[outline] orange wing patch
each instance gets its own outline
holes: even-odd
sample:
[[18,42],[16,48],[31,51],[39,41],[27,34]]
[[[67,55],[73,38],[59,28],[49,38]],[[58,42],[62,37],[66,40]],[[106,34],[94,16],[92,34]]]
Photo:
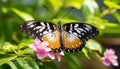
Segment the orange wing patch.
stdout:
[[60,49],[61,45],[60,47],[60,34],[58,30],[54,31],[53,33],[49,33],[46,35],[42,37],[43,42],[44,41],[48,41],[49,43],[49,47],[53,49],[53,50]]
[[63,31],[62,35],[63,33],[64,45],[65,49],[76,50],[76,49],[81,47],[83,44],[82,40],[79,39],[79,38],[72,34],[66,33],[68,32]]

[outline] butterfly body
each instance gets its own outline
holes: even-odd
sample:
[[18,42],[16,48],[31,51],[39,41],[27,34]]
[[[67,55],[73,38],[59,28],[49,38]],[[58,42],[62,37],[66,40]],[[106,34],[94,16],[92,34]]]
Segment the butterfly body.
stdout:
[[38,38],[43,41],[48,41],[49,45],[50,48],[55,52],[59,52],[63,50],[67,51],[68,52],[77,52],[79,51],[84,47],[87,40],[94,37],[95,36],[99,34],[99,33],[98,29],[91,25],[83,23],[75,22],[64,24],[62,25],[61,21],[60,23],[59,21],[57,25],[56,25],[50,22],[38,21],[27,21],[27,22],[21,25],[20,26],[20,30],[34,37],[34,38]]

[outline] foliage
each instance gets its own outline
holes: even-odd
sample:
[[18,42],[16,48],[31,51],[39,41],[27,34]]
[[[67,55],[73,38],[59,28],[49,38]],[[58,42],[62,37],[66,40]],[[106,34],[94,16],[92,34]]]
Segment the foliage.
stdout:
[[[37,20],[52,21],[56,23],[60,20],[61,21],[64,23],[74,21],[84,22],[89,23],[97,27],[100,31],[100,35],[94,39],[96,39],[102,37],[106,38],[106,34],[107,35],[109,35],[107,37],[120,37],[120,31],[119,33],[120,25],[120,13],[117,11],[120,9],[119,0],[104,0],[103,2],[96,0],[98,1],[92,0],[0,0],[0,9],[1,7],[0,14],[0,68],[3,69],[7,68],[16,69],[40,69],[38,68],[45,69],[56,69],[58,68],[55,62],[56,61],[46,60],[40,60],[36,59],[35,55],[32,49],[31,49],[27,46],[33,42],[33,39],[29,36],[25,34],[20,32],[18,28],[20,24],[24,23],[25,21],[32,20]],[[78,60],[81,56],[85,56],[89,58],[90,59],[89,53],[95,54],[95,57],[99,58],[98,54],[93,51],[94,50],[98,51],[101,55],[103,52],[103,47],[95,40],[89,40],[87,43],[85,48],[80,52],[76,54],[66,53],[65,54],[64,60],[65,60],[69,67],[67,68],[72,69],[77,69],[81,68],[82,65],[81,64]],[[67,14],[67,12],[73,7],[74,7],[72,11],[71,12]],[[111,19],[105,18],[110,15],[111,17]],[[45,6],[49,8],[49,10],[48,10],[44,7],[42,6]],[[99,3],[104,4],[105,5],[100,6]],[[50,9],[53,12],[49,12]],[[112,35],[117,35],[115,36],[110,36]]]

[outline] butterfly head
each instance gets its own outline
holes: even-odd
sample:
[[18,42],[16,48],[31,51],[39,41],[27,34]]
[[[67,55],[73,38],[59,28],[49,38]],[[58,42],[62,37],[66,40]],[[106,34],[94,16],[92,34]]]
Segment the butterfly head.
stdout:
[[61,31],[62,31],[62,24],[59,20],[58,25],[58,30]]

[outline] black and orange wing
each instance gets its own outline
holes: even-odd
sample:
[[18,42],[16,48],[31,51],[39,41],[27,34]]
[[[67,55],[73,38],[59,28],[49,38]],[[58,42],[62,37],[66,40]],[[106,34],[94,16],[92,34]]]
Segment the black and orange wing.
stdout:
[[73,22],[75,23],[68,23],[63,25],[63,30],[65,31],[63,31],[64,45],[65,51],[70,52],[72,52],[77,51],[75,52],[79,51],[84,47],[87,40],[96,36],[100,33],[99,32],[97,28],[89,24],[81,23]]
[[26,33],[27,34],[28,34],[34,37],[35,38],[37,38],[43,41],[48,41],[49,42],[49,46],[53,51],[58,52],[62,50],[60,44],[60,35],[57,29],[57,26],[54,24],[50,22],[40,21],[28,21],[24,23],[25,24],[20,25],[20,30]]

